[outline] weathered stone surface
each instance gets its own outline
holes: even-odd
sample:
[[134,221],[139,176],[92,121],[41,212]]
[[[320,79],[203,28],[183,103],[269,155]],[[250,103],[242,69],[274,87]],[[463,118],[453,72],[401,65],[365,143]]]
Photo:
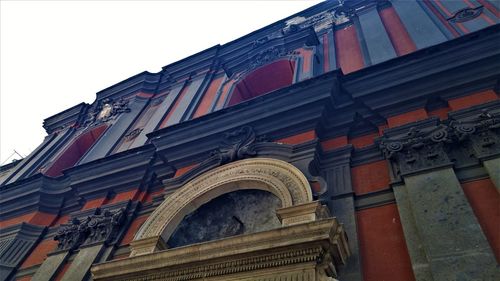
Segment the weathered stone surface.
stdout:
[[83,280],[89,274],[89,270],[92,264],[99,256],[104,247],[102,244],[98,245],[81,249],[73,261],[63,277],[62,281],[66,281]]
[[335,217],[342,222],[348,238],[349,238],[349,246],[351,253],[351,255],[346,265],[338,268],[338,272],[340,280],[351,281],[358,281],[362,280],[359,248],[357,236],[357,228],[355,218],[354,198],[351,195],[350,197],[338,198],[328,202],[331,207],[334,218]]
[[347,240],[342,226],[333,217],[316,221],[279,228],[257,233],[236,236],[223,239],[176,248],[144,255],[140,255],[99,264],[92,266],[93,280],[138,280],[160,280],[164,281],[189,280],[309,280],[327,281],[336,276],[336,267],[345,264],[350,253],[347,244]]
[[[417,232],[420,236],[426,256],[429,262],[432,274],[436,280],[499,280],[500,276],[493,253],[470,206],[452,169],[446,168],[419,175],[405,177],[405,183],[409,201],[415,222]],[[410,239],[407,244],[414,243]]]
[[248,234],[273,229],[281,226],[281,225],[274,211],[282,206],[278,197],[269,192],[258,190],[240,190],[225,194],[214,199],[203,205],[195,211],[184,218],[175,231],[167,243],[167,245],[171,248],[223,238],[241,234]]
[[52,279],[57,271],[67,258],[69,256],[69,252],[62,252],[56,255],[52,255],[47,258],[36,272],[32,279],[34,281],[45,281],[52,280]]
[[497,158],[489,160],[483,162],[483,164],[489,175],[491,180],[494,184],[498,191],[500,192],[500,158]]
[[406,186],[400,185],[393,188],[396,201],[406,242],[412,265],[413,272],[417,281],[431,281],[435,280],[432,276],[428,261],[425,255],[425,252],[415,219],[412,210],[410,200],[407,193]]

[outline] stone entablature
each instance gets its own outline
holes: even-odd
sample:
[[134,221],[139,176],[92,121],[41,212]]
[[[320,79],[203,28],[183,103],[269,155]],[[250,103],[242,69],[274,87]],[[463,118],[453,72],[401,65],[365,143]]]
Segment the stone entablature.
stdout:
[[336,276],[335,267],[345,263],[350,253],[345,234],[341,225],[333,218],[329,218],[253,234],[245,235],[147,254],[95,265],[92,269],[93,280],[199,280],[205,278],[212,280],[273,280],[286,277],[293,277],[297,280],[332,280],[329,276]]

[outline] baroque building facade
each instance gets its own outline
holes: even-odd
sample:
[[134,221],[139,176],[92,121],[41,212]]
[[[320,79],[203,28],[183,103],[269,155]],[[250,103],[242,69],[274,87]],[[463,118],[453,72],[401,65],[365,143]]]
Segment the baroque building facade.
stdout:
[[500,63],[498,2],[485,0],[427,1],[377,1],[353,0],[344,2],[326,1],[224,45],[218,45],[164,67],[159,73],[142,72],[97,93],[93,104],[79,104],[44,120],[47,137],[28,157],[0,168],[0,280],[297,280],[388,281],[499,280],[500,242],[500,114],[499,85]]

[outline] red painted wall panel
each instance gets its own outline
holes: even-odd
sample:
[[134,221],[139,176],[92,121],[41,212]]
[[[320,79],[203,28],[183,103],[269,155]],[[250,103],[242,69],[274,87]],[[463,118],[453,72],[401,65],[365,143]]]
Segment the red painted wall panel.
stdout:
[[462,185],[463,189],[476,216],[485,234],[496,257],[497,262],[500,263],[500,196],[490,179],[484,179],[463,183]]
[[409,256],[396,204],[391,204],[384,206],[362,210],[357,212],[356,216],[358,229],[358,234],[360,249],[364,281],[410,281],[415,280],[413,273]]
[[349,143],[353,145],[356,148],[361,148],[374,144],[374,139],[380,135],[377,133],[373,133],[371,134],[370,134],[349,139]]
[[338,137],[321,142],[322,149],[325,151],[327,151],[342,147],[348,144],[348,140],[347,136],[342,136]]
[[425,109],[420,109],[409,112],[408,112],[394,116],[388,118],[387,120],[389,128],[391,128],[403,125],[412,122],[414,122],[428,118],[428,117],[427,113]]
[[353,72],[360,69],[364,67],[363,56],[362,58],[361,48],[358,40],[355,26],[353,25],[335,31],[335,42],[337,54],[337,61],[338,65],[342,70],[344,74]]
[[300,134],[276,140],[276,142],[280,143],[289,144],[291,145],[298,144],[314,140],[316,138],[316,134],[314,130],[312,130]]
[[222,83],[223,77],[221,77],[213,80],[204,95],[196,111],[193,116],[193,118],[195,118],[203,115],[207,113],[211,104],[212,104],[214,98],[221,83]]
[[352,183],[354,191],[358,195],[364,194],[388,188],[390,181],[388,166],[387,162],[384,160],[353,167],[351,169]]
[[127,230],[126,234],[125,235],[120,244],[121,245],[126,245],[130,243],[133,239],[136,233],[144,222],[146,221],[149,216],[150,215],[144,215],[142,216],[136,217]]
[[488,102],[493,101],[498,99],[498,95],[492,90],[488,90],[476,93],[466,96],[449,100],[448,103],[452,111],[466,108]]
[[54,281],[58,281],[62,280],[66,272],[69,268],[71,265],[71,261],[67,261],[69,262],[66,262],[56,275],[56,278],[55,276]]
[[186,84],[177,98],[174,104],[170,109],[170,110],[167,115],[163,120],[161,123],[160,128],[164,128],[165,127],[167,122],[177,107],[180,102],[183,98],[187,92],[189,88],[189,83],[187,86]]
[[63,170],[74,166],[78,161],[92,146],[96,142],[106,129],[108,125],[103,125],[86,132],[79,136],[59,155],[51,166],[47,170],[44,174],[51,177],[56,177],[62,175]]
[[404,55],[412,52],[416,50],[416,46],[414,42],[408,33],[404,25],[393,7],[388,8],[384,9],[379,12],[381,19],[391,41],[398,56]]
[[47,226],[51,225],[54,221],[56,219],[57,215],[37,211],[32,213],[27,214],[17,217],[12,218],[2,221],[0,221],[0,228],[2,228],[13,225],[19,224],[23,222],[25,222],[36,225],[43,226]]
[[58,242],[52,239],[45,239],[47,240],[42,240],[34,249],[30,254],[25,260],[20,267],[22,269],[26,268],[43,263],[43,261],[47,258],[47,254],[53,251],[56,247]]

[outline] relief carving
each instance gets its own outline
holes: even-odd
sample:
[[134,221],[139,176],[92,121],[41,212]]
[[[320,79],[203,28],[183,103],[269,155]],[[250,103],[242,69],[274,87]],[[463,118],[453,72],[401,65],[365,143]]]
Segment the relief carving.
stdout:
[[61,225],[54,238],[57,242],[58,240],[57,251],[69,251],[74,250],[83,245],[87,245],[102,242],[107,243],[112,241],[125,220],[125,207],[114,212],[107,210],[102,211],[100,208],[97,208],[94,214],[82,219],[77,218],[73,218],[70,223]]
[[114,102],[111,98],[106,98],[101,101],[98,106],[97,106],[92,110],[88,113],[87,117],[83,125],[85,127],[93,125],[97,125],[114,119],[122,113],[130,112],[131,109],[128,106],[129,101],[122,98]]
[[447,20],[453,23],[460,23],[468,21],[476,18],[481,15],[481,14],[483,10],[483,6],[479,6],[479,7],[472,8],[470,7],[462,9],[454,13],[455,14],[451,17]]
[[498,132],[500,128],[500,118],[484,110],[468,119],[456,120],[452,118],[448,121],[430,128],[420,129],[416,127],[410,128],[405,136],[393,137],[394,138],[383,137],[380,143],[380,147],[387,159],[391,160],[391,166],[394,180],[399,176],[434,168],[453,163],[459,166],[464,164],[477,162],[478,160],[500,155],[500,138]]
[[393,170],[395,178],[401,175],[405,175],[434,167],[445,165],[450,163],[447,155],[443,149],[444,144],[451,142],[449,135],[449,128],[443,125],[439,125],[434,128],[423,130],[414,127],[410,128],[405,136],[394,138],[383,138],[380,144],[380,146],[388,160],[389,158],[394,165]]
[[500,127],[500,119],[484,109],[481,113],[468,120],[462,120],[458,121],[454,120],[450,121],[450,126],[453,130],[459,142],[470,141],[472,148],[472,152],[477,158],[481,158],[493,156],[500,154],[500,139],[498,135],[498,130]]

